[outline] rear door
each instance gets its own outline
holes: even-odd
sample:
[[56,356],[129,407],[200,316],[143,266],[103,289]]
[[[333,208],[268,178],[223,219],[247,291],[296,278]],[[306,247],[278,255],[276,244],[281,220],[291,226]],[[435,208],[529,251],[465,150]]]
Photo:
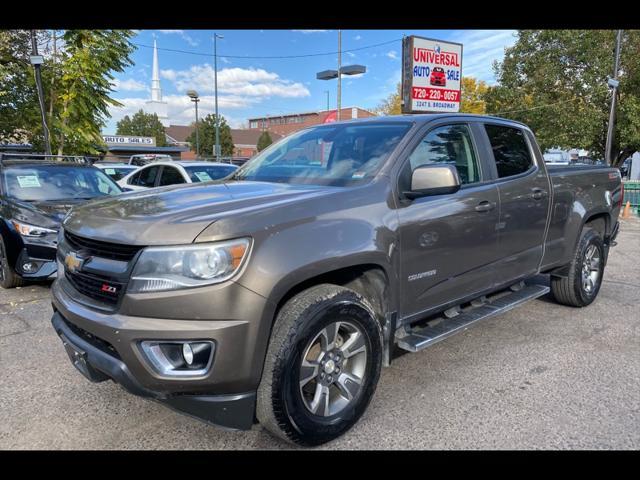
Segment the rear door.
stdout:
[[525,277],[537,272],[543,253],[544,240],[549,212],[550,196],[549,180],[540,159],[536,157],[532,142],[526,130],[512,125],[485,122],[484,127],[494,160],[492,164],[500,199],[500,218],[498,226],[498,247],[502,257],[496,268],[496,276],[505,282]]
[[498,222],[499,209],[497,188],[486,174],[486,167],[482,159],[486,157],[485,146],[475,143],[473,132],[478,127],[465,122],[452,122],[429,127],[419,137],[419,141],[401,168],[397,187],[400,192],[408,190],[412,170],[422,165],[438,163],[455,165],[461,178],[462,188],[454,194],[429,196],[412,200],[401,200],[398,205],[400,249],[401,255],[401,315],[405,320],[417,317],[446,303],[451,302],[492,286],[493,282],[492,264],[498,259],[496,226]]

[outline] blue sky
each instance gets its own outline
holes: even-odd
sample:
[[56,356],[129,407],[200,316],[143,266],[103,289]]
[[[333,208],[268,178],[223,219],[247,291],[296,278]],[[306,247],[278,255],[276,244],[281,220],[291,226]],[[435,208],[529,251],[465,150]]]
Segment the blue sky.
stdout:
[[[337,68],[337,54],[298,58],[237,58],[249,56],[253,57],[303,55],[337,51],[337,30],[220,30],[224,38],[218,40],[218,91],[219,111],[234,128],[247,124],[247,118],[269,114],[273,115],[326,109],[326,91],[329,90],[330,108],[335,108],[337,80],[321,81],[315,78],[317,71]],[[196,89],[202,98],[199,107],[202,116],[213,112],[213,30],[140,30],[132,40],[138,47],[132,56],[135,65],[116,77],[114,97],[126,106],[111,109],[111,117],[103,133],[115,133],[115,123],[126,114],[131,115],[141,108],[150,95],[152,49],[141,45],[151,46],[155,37],[158,44],[163,98],[167,103],[171,124],[186,125],[194,120],[193,105],[185,94],[187,89]],[[502,60],[505,48],[515,43],[515,30],[342,30],[342,64],[364,64],[368,71],[360,76],[343,77],[342,107],[359,106],[366,109],[374,108],[395,89],[401,73],[401,39],[403,35],[415,35],[463,43],[463,76],[472,76],[490,83],[495,83],[492,66],[494,60]],[[162,49],[190,51],[198,54],[178,53]],[[383,45],[363,49],[361,48],[388,42]]]

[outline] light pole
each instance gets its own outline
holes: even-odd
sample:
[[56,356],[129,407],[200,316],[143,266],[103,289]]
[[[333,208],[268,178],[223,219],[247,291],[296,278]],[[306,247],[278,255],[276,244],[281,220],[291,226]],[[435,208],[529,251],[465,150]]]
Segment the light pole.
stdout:
[[329,97],[330,93],[329,90],[327,90],[325,91],[327,98],[327,112],[330,108],[330,102]]
[[38,54],[35,30],[31,30],[32,55],[30,57],[30,62],[34,67],[37,90],[41,113],[41,117],[43,129],[43,134],[45,146],[45,153],[48,155],[52,155],[48,128],[46,122],[44,96],[42,85],[41,69],[41,65],[43,62],[43,57]]
[[188,90],[186,94],[190,97],[191,101],[195,103],[195,114],[196,122],[195,126],[196,140],[196,158],[200,157],[199,156],[199,135],[198,112],[198,102],[200,101],[198,93],[194,90]]
[[330,80],[336,78],[338,79],[337,92],[337,120],[340,121],[341,117],[341,79],[342,75],[352,75],[361,74],[366,72],[366,67],[362,65],[356,65],[342,66],[341,61],[341,29],[338,32],[338,70],[325,70],[316,74],[316,78],[320,80]]
[[610,78],[607,83],[612,89],[612,94],[611,107],[605,149],[605,161],[607,165],[611,165],[612,157],[612,148],[614,132],[615,117],[615,113],[617,101],[617,91],[619,83],[618,78],[619,64],[622,30],[618,30],[617,34],[616,43],[614,67],[613,78]]
[[217,162],[219,160],[220,152],[220,144],[219,127],[218,98],[217,75],[217,39],[220,38],[221,39],[225,37],[216,33],[214,33],[214,84],[215,106],[215,115],[216,119],[215,132],[215,149],[214,154]]

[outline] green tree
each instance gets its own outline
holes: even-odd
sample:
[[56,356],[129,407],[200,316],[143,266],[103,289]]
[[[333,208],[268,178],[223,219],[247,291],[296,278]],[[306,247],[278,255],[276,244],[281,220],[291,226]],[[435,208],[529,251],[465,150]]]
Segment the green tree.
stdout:
[[[535,132],[541,147],[582,148],[592,151],[596,156],[603,159],[611,98],[611,92],[606,85],[607,77],[612,74],[616,32],[604,30],[520,30],[515,44],[506,50],[503,62],[494,64],[498,85],[489,89],[484,97],[488,112],[527,123]],[[619,100],[612,163],[616,165],[640,148],[640,59],[637,53],[640,49],[640,31],[626,30],[624,34],[621,52]]]
[[[215,114],[209,114],[203,119],[199,120],[198,124],[200,148],[201,155],[206,156],[214,155],[215,133],[216,118]],[[222,156],[232,156],[234,151],[234,146],[231,133],[231,130],[224,117],[220,115],[220,150]],[[196,151],[196,137],[195,130],[188,136],[186,140],[190,145],[192,151]]]
[[128,115],[116,123],[116,135],[127,135],[140,136],[155,137],[157,146],[162,147],[167,145],[166,140],[166,136],[164,127],[155,113],[149,115],[141,109],[130,118]]
[[272,139],[268,131],[264,130],[261,134],[258,140],[257,145],[257,151],[261,151],[273,143]]
[[477,80],[473,77],[463,77],[461,83],[461,104],[460,111],[464,113],[484,114],[486,110],[486,103],[484,98],[489,88],[486,82]]
[[[36,148],[41,148],[42,144],[41,139],[42,133],[40,113],[33,71],[29,58],[31,54],[31,42],[29,30],[0,30],[0,141],[33,143]],[[46,41],[45,32],[39,32],[37,36],[38,44]],[[51,78],[50,71],[46,67],[43,72],[43,78]]]
[[110,97],[113,87],[113,72],[122,72],[124,68],[132,64],[130,57],[135,48],[130,41],[133,32],[129,30],[67,30],[62,35],[64,48],[55,66],[61,70],[61,76],[52,88],[56,93],[50,127],[54,146],[60,154],[67,152],[95,153],[99,145],[103,143],[100,133],[110,115],[108,110],[110,106],[123,106],[120,102]]
[[396,91],[392,93],[377,106],[372,112],[378,115],[401,115],[402,97],[402,85],[400,81],[396,86]]

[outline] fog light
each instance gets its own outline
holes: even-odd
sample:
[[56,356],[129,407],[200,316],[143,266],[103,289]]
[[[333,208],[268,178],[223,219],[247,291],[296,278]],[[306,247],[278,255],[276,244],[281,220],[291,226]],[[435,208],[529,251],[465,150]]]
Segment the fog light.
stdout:
[[185,343],[183,344],[182,353],[185,361],[189,366],[192,365],[193,361],[193,351],[189,343]]
[[39,267],[38,263],[34,262],[27,262],[22,265],[22,268],[23,272],[28,273],[32,273],[36,272],[39,268]]
[[215,345],[213,341],[161,341],[147,340],[140,343],[141,350],[152,368],[158,373],[163,376],[174,377],[182,377],[189,376],[193,377],[205,375],[210,370],[215,349]]

